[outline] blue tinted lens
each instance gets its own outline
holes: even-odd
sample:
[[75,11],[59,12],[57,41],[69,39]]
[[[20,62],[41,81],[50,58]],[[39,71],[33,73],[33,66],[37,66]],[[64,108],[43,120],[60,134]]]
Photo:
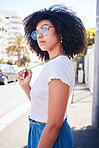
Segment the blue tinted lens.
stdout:
[[48,32],[48,28],[44,26],[41,28],[40,27],[40,31],[42,35],[46,35]]
[[33,31],[31,35],[33,39],[33,40],[37,40],[37,31],[35,31],[37,30]]

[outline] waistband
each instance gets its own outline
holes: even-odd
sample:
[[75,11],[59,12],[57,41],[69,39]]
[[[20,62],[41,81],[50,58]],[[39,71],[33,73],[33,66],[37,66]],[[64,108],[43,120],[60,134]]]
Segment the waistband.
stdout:
[[[33,120],[29,117],[28,116],[29,123],[34,125],[45,126],[46,124],[47,123],[42,123],[37,121],[37,122]],[[63,122],[62,126],[64,126],[67,121],[67,117]]]
[[28,119],[31,124],[36,125],[45,126],[47,124],[45,123],[41,123],[37,121],[37,122],[33,120],[29,117]]

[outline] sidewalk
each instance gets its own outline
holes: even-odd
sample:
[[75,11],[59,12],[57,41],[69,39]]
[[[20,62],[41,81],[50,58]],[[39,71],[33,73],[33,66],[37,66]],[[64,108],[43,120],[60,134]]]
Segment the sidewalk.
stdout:
[[92,101],[93,97],[89,90],[87,86],[83,84],[77,84],[74,89],[73,103],[69,105],[68,109],[68,113],[69,117],[68,116],[68,121],[71,127],[73,138],[73,148],[99,148],[99,128],[93,128],[91,124],[92,116]]
[[[82,84],[83,85],[76,85],[74,89],[74,92],[73,103],[68,105],[68,121],[70,125],[72,131],[73,139],[73,148],[99,148],[99,128],[94,128],[91,126],[92,110],[92,95],[89,90],[88,87]],[[27,143],[28,131],[28,119],[29,109],[27,112],[21,115],[14,121],[10,124],[4,129],[0,132],[0,148],[26,148]]]

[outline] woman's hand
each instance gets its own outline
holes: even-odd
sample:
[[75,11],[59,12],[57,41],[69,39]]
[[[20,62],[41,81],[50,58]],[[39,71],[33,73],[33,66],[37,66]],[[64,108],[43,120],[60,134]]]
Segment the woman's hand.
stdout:
[[26,94],[30,101],[31,101],[30,92],[31,88],[29,84],[31,80],[32,76],[32,74],[31,70],[27,69],[23,69],[22,71],[18,72],[17,77],[17,79],[20,85]]
[[32,73],[31,70],[27,69],[23,69],[22,71],[18,72],[17,77],[18,82],[22,88],[27,87],[28,86],[30,82],[32,77]]

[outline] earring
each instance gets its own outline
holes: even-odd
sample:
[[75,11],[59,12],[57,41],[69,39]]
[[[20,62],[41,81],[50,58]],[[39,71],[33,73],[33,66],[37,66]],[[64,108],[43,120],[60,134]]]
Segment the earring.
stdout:
[[62,35],[60,39],[61,41],[62,44]]

